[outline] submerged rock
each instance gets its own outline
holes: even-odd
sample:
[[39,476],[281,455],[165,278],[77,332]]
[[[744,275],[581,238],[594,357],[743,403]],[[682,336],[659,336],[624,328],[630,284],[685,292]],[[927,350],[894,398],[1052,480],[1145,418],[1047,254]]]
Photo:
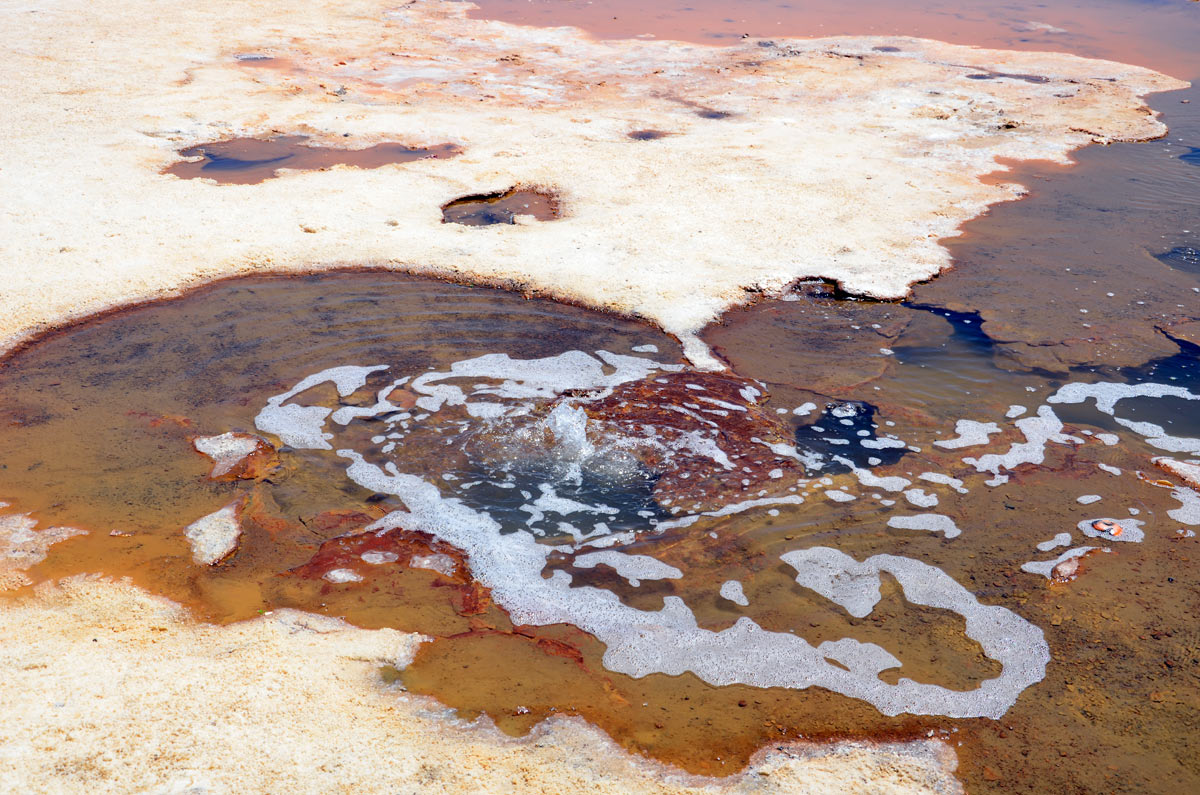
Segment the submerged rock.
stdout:
[[1157,467],[1181,480],[1187,485],[1194,488],[1200,488],[1200,461],[1181,461],[1167,457],[1158,457],[1152,460]]
[[220,435],[194,438],[193,447],[214,462],[209,476],[213,480],[259,480],[277,470],[280,464],[275,447],[261,437],[250,434],[229,432]]

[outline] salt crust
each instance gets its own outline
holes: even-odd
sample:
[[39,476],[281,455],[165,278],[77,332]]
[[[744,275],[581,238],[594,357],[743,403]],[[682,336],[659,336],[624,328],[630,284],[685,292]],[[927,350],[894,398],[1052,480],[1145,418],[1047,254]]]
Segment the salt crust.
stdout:
[[37,529],[38,522],[28,514],[2,514],[3,509],[8,507],[8,503],[0,501],[0,591],[11,590],[23,587],[32,583],[25,571],[46,558],[49,547],[74,536],[86,534],[84,530],[68,527],[53,527]]
[[240,520],[240,501],[236,501],[212,513],[194,521],[184,529],[184,535],[191,547],[194,562],[200,565],[216,565],[236,551],[242,532]]
[[[130,301],[168,294],[223,274],[365,264],[515,286],[646,318],[682,339],[695,364],[720,366],[693,334],[728,308],[763,293],[777,295],[800,276],[830,278],[851,292],[893,299],[950,264],[938,241],[993,203],[1018,197],[1018,185],[980,183],[1001,158],[1067,160],[1070,150],[1094,141],[1149,139],[1165,132],[1138,97],[1186,85],[1146,69],[1060,54],[986,50],[909,38],[867,37],[742,42],[723,48],[664,41],[593,41],[572,28],[540,29],[466,18],[469,4],[426,0],[400,6],[375,0],[316,0],[300,9],[265,0],[8,2],[0,3],[0,90],[7,99],[0,137],[1,345],[7,347],[41,328]],[[317,143],[363,147],[385,140],[460,144],[463,155],[366,170],[291,171],[259,185],[225,186],[161,174],[183,147],[232,136],[267,135],[306,132]],[[440,205],[465,194],[502,190],[517,184],[557,190],[564,218],[553,222],[472,228],[442,223]],[[966,77],[979,72],[1044,75],[1047,83]],[[654,141],[633,141],[626,133],[648,127],[672,134]],[[239,52],[276,56],[271,66],[236,58]],[[730,115],[703,119],[706,108]]]
[[959,792],[953,751],[941,740],[888,744],[851,743],[779,745],[759,754],[745,773],[722,780],[691,777],[624,752],[600,731],[577,719],[552,719],[539,726],[528,739],[513,740],[487,725],[458,722],[429,700],[410,697],[379,685],[379,666],[407,664],[423,638],[391,630],[362,630],[334,619],[285,610],[225,627],[197,624],[178,606],[126,584],[76,576],[56,586],[45,584],[0,612],[0,666],[5,671],[0,690],[0,790],[8,792],[265,792],[580,793],[815,793],[869,791],[891,795]]

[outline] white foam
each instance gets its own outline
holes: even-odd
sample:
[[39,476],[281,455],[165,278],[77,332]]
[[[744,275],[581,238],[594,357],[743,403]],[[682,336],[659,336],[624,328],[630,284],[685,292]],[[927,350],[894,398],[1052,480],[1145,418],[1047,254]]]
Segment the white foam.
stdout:
[[911,504],[920,508],[929,508],[937,506],[939,502],[938,497],[930,493],[926,493],[923,489],[913,488],[903,492],[906,500]]
[[719,593],[722,598],[741,606],[749,606],[748,598],[745,596],[742,584],[736,580],[728,580],[720,586]]
[[1046,552],[1051,550],[1060,546],[1066,546],[1070,544],[1072,537],[1070,533],[1064,532],[1057,534],[1050,540],[1038,543],[1036,546],[1039,551]]
[[918,475],[918,479],[942,485],[946,485],[950,487],[960,494],[967,494],[969,490],[965,488],[961,479],[955,478],[941,473],[931,472],[926,472]]
[[962,419],[957,421],[955,429],[956,437],[948,440],[938,440],[933,442],[934,445],[946,449],[956,449],[980,445],[988,443],[991,434],[999,433],[1001,429],[996,423],[990,422],[985,423],[971,420]]
[[1050,580],[1053,576],[1053,570],[1059,563],[1084,555],[1097,547],[1089,546],[1080,546],[1064,552],[1052,560],[1044,561],[1031,561],[1021,565],[1021,570],[1028,573],[1041,575]]
[[591,568],[597,565],[606,565],[615,570],[618,575],[626,579],[633,586],[639,585],[641,580],[681,579],[684,573],[677,568],[664,563],[652,557],[641,554],[633,554],[612,550],[602,550],[578,555],[572,563],[578,568]]
[[1200,396],[1182,387],[1150,383],[1135,384],[1098,383],[1094,384],[1072,383],[1064,386],[1047,400],[1051,403],[1081,403],[1093,398],[1096,409],[1113,417],[1116,422],[1145,438],[1148,444],[1168,452],[1200,454],[1200,439],[1175,437],[1168,433],[1162,426],[1149,422],[1131,420],[1117,416],[1117,405],[1121,400],[1138,397],[1147,398],[1173,397],[1185,400],[1200,400]]
[[926,513],[922,514],[889,517],[888,527],[899,529],[908,529],[942,533],[945,538],[954,538],[961,534],[961,531],[950,517],[939,514]]
[[1190,488],[1178,487],[1171,492],[1173,498],[1181,503],[1181,507],[1167,511],[1168,516],[1178,522],[1190,525],[1200,525],[1200,494]]
[[1068,443],[1072,438],[1062,434],[1063,425],[1050,407],[1043,405],[1038,408],[1036,416],[1017,420],[1014,424],[1024,434],[1026,441],[1022,443],[1014,443],[1005,454],[989,454],[974,458],[970,457],[962,459],[965,463],[975,466],[978,471],[998,474],[1001,468],[1011,470],[1025,463],[1040,464],[1044,462],[1046,444],[1050,442]]
[[807,416],[817,409],[817,405],[811,402],[807,402],[793,409],[793,414],[799,416]]
[[1082,495],[1077,498],[1077,503],[1084,505],[1094,504],[1102,499],[1101,495],[1090,494]]

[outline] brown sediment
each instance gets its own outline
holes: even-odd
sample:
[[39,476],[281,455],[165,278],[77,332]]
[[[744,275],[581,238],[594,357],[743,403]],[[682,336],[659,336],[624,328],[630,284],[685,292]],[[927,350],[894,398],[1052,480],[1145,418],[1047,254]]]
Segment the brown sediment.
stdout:
[[775,383],[790,383],[819,394],[839,395],[882,377],[895,361],[887,351],[908,326],[915,311],[900,304],[862,300],[847,300],[826,283],[804,282],[794,286],[785,302],[767,301],[730,312],[704,332],[703,338],[734,371],[748,377],[765,379]]
[[284,135],[267,138],[235,138],[196,145],[179,150],[180,156],[191,159],[167,167],[163,172],[185,179],[209,178],[220,184],[257,184],[277,176],[281,169],[304,171],[325,170],[339,165],[367,169],[372,169],[429,158],[438,159],[458,156],[462,150],[454,144],[426,147],[412,147],[397,143],[380,143],[357,149],[328,146],[315,143],[307,135]]

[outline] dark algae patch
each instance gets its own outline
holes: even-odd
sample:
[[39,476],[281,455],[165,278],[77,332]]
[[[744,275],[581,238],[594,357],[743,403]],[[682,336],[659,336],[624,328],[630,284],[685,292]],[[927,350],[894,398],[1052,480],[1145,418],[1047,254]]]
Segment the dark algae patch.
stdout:
[[237,138],[197,145],[180,150],[179,154],[186,158],[199,158],[174,164],[163,172],[185,179],[203,178],[212,179],[221,184],[255,184],[276,177],[280,169],[323,170],[339,165],[370,169],[429,158],[446,158],[455,156],[462,151],[456,144],[444,144],[432,147],[412,147],[397,143],[381,143],[358,149],[343,148],[311,144],[307,135],[291,135],[266,138]]

